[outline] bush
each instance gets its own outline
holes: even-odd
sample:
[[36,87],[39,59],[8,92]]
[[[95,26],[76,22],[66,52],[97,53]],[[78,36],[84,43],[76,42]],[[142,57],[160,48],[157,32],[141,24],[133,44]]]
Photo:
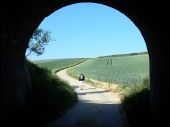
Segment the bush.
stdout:
[[143,84],[139,86],[132,87],[126,94],[122,104],[123,109],[125,112],[127,119],[128,122],[131,127],[139,127],[150,126],[151,124],[151,118],[150,101],[150,95],[149,84],[149,80],[147,77],[145,80],[144,78]]
[[73,90],[73,88],[66,83],[67,82],[62,81],[55,76],[51,74],[51,71],[45,68],[41,68],[34,64],[28,61],[26,61],[26,64],[29,70],[31,76],[32,90],[32,107],[30,112],[29,110],[30,116],[30,120],[35,126],[39,126],[39,127],[44,125],[51,120],[59,116],[65,112],[65,110],[72,106],[77,100],[77,96]]

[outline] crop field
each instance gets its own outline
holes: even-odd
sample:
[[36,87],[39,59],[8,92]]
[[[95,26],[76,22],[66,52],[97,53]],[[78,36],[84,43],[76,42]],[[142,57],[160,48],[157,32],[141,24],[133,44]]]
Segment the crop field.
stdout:
[[73,68],[68,71],[68,75],[69,74],[75,77],[79,76],[80,73],[84,73],[87,78],[106,82],[116,84],[128,86],[133,85],[137,85],[142,83],[144,78],[149,77],[149,59],[148,54],[140,54],[136,55],[123,56],[109,57],[105,57],[93,59],[89,60],[89,61],[84,63],[79,66]]
[[44,67],[49,69],[53,71],[56,71],[61,69],[64,68],[77,64],[82,62],[88,59],[86,58],[72,58],[68,59],[58,59],[48,60],[44,60],[34,61],[34,63],[41,67]]

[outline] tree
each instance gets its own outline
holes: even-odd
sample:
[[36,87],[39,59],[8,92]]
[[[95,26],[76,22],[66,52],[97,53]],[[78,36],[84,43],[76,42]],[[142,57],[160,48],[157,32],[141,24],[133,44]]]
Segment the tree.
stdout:
[[43,54],[45,50],[45,46],[47,45],[50,40],[51,42],[50,32],[47,31],[39,28],[37,28],[34,32],[31,38],[30,39],[27,50],[26,57],[32,54],[36,55],[38,56]]

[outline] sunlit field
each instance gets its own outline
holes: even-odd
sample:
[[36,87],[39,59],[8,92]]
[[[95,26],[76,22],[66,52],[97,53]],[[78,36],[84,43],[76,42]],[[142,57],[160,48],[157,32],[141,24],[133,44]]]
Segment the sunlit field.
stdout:
[[44,60],[34,61],[34,63],[38,65],[40,67],[44,67],[53,71],[57,71],[63,68],[64,68],[75,65],[76,64],[80,63],[88,59],[86,58],[72,58],[68,59],[58,59]]
[[134,55],[115,56],[105,57],[93,59],[69,70],[68,74],[74,75],[75,78],[75,76],[77,77],[80,73],[84,73],[88,79],[93,79],[110,83],[116,84],[129,86],[130,85],[137,85],[142,83],[144,79],[149,77],[149,61],[148,54],[138,54],[136,55],[132,54]]

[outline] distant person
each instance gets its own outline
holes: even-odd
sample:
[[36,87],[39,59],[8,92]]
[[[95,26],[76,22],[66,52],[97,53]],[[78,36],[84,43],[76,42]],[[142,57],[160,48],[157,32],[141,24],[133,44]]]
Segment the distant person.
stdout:
[[80,74],[79,79],[80,85],[80,89],[83,90],[84,86],[84,82],[85,78],[84,74]]

